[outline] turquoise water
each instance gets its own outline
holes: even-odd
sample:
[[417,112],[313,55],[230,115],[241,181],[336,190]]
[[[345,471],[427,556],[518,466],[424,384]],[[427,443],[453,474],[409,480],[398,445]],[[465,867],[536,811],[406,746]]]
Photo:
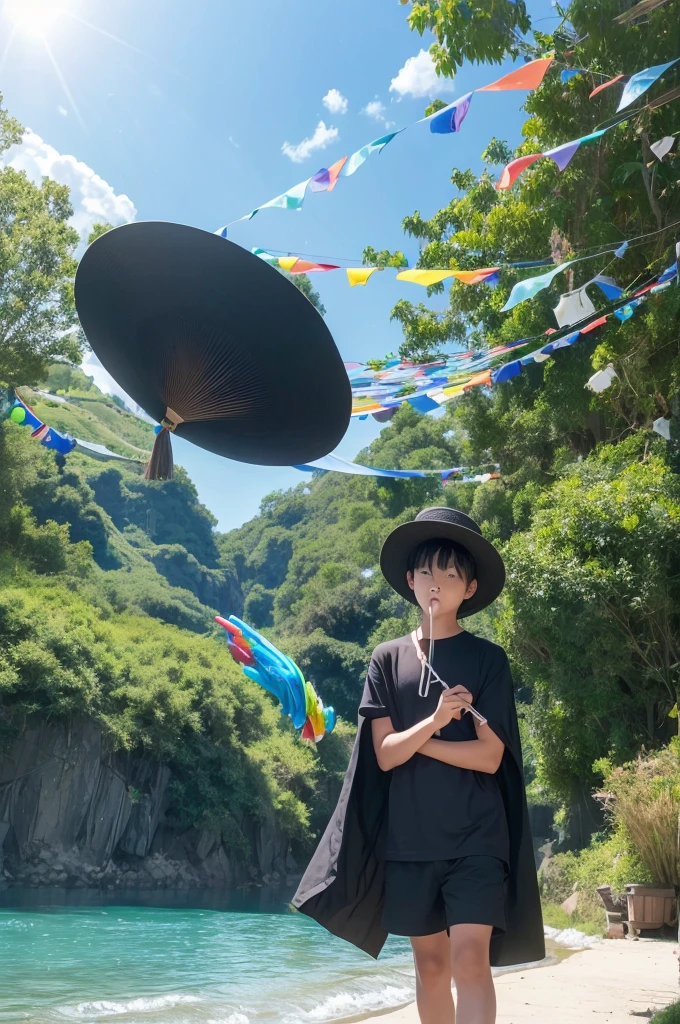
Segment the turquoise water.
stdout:
[[414,976],[409,941],[391,936],[378,962],[330,935],[305,916],[290,910],[284,898],[262,892],[258,898],[230,894],[100,893],[88,891],[33,891],[0,893],[0,1024],[255,1024],[316,1024],[349,1019],[403,1005],[414,999]]
[[130,906],[64,906],[0,907],[0,1022],[40,1024],[191,1024],[293,1024],[337,1020],[405,1004],[412,999],[415,985],[408,941],[391,938],[378,963],[327,933],[303,915],[288,911],[284,902],[261,909],[210,909],[197,900],[198,907]]

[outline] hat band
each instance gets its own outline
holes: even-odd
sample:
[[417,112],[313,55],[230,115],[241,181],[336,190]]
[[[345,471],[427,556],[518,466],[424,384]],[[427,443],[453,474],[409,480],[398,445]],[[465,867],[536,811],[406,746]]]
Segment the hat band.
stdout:
[[161,421],[163,428],[169,431],[174,432],[177,426],[186,421],[180,415],[170,408],[168,407],[164,416]]

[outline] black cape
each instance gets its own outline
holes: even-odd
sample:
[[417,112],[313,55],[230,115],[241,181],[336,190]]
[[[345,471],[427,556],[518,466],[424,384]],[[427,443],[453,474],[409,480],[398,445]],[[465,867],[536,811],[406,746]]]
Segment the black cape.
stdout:
[[[292,905],[330,931],[377,958],[388,936],[381,923],[384,898],[388,799],[391,773],[380,770],[374,750],[370,720],[360,718],[356,740],[337,806],[292,900]],[[538,961],[545,957],[544,931],[523,774],[521,744],[514,698],[506,708],[499,721],[488,722],[506,746],[497,777],[505,807],[509,833],[510,856],[505,933],[493,932],[489,959],[494,966],[507,966]]]

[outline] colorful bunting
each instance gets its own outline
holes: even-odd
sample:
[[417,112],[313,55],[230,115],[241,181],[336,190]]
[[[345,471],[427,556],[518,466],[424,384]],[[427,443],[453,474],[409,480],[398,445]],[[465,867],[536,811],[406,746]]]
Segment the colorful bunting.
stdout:
[[589,98],[593,99],[593,97],[617,83],[623,80],[627,80],[628,76],[620,74],[613,78],[597,86],[590,94]]
[[645,69],[631,76],[624,88],[617,111],[621,111],[631,104],[642,95],[670,68],[680,59],[680,56],[664,64]]
[[441,282],[453,276],[453,272],[449,270],[419,269],[410,269],[399,272],[396,276],[396,279],[418,284],[428,287]]
[[430,121],[430,132],[437,134],[446,134],[458,132],[469,110],[473,93],[469,92],[434,114],[424,119]]
[[351,175],[375,152],[381,152],[398,134],[407,129],[403,129],[390,133],[366,145],[359,150],[352,154],[349,158],[345,158],[346,162],[340,173],[341,176],[346,177]]
[[607,367],[594,373],[588,380],[585,385],[598,394],[607,389],[618,376],[611,362]]
[[[348,177],[355,173],[373,153],[379,152],[406,128],[401,128],[369,143],[348,157],[343,157],[329,168],[322,168],[305,181],[253,210],[248,214],[231,223],[252,219],[259,211],[267,208],[298,209],[302,207],[307,189],[313,192],[329,192],[333,190],[339,177]],[[504,76],[496,82],[475,91],[531,90],[539,86],[552,61],[550,57],[530,62]],[[473,91],[455,100],[445,108],[428,117],[415,122],[429,121],[431,133],[446,134],[459,131],[469,110]],[[214,233],[226,238],[229,224]]]
[[[309,464],[294,466],[293,468],[306,472],[317,470],[333,471],[352,475],[399,479],[426,479],[430,476],[438,476],[445,480],[452,476],[458,477],[461,481],[472,482],[485,482],[490,479],[496,479],[500,477],[500,472],[472,475],[463,475],[470,471],[461,466],[448,469],[422,470],[389,470],[374,468],[352,462],[333,454]],[[494,469],[500,469],[498,465],[494,463]]]
[[346,272],[349,283],[352,288],[358,285],[365,286],[369,278],[380,268],[374,267],[370,268],[347,268]]
[[514,90],[532,90],[537,88],[541,83],[553,59],[552,56],[547,58],[532,61],[504,76],[495,82],[474,91],[477,92],[503,91]]
[[[367,144],[348,157],[342,157],[329,168],[322,168],[309,178],[251,211],[239,220],[251,220],[261,209],[274,208],[299,210],[303,205],[307,189],[313,192],[331,192],[340,178],[350,176],[375,152],[379,152],[406,128],[385,135]],[[504,170],[497,187],[502,190],[510,188],[521,172],[537,159],[548,156],[564,171],[580,144],[599,138],[608,128],[572,141],[541,154],[532,154],[511,162]],[[474,92],[494,92],[512,90],[532,90],[540,85],[552,61],[551,56],[532,61]],[[446,134],[459,131],[469,110],[473,91],[455,100],[446,107],[421,121],[429,121],[431,133]],[[661,75],[678,61],[680,57],[665,64],[646,69],[631,76],[626,82],[618,110],[623,110],[648,89]],[[565,83],[575,76],[584,73],[586,69],[563,69],[560,80]],[[591,91],[590,97],[628,77],[619,75]],[[229,224],[214,232],[226,239]],[[673,92],[657,101],[657,106],[675,97]]]
[[559,170],[563,171],[567,166],[578,149],[580,145],[600,138],[610,128],[605,128],[575,140],[561,145],[543,153],[529,155],[520,157],[510,162],[504,169],[496,186],[498,190],[509,190],[522,172],[531,164],[540,158],[551,158],[557,165]]
[[667,136],[654,143],[649,146],[652,153],[656,156],[659,161],[663,161],[663,159],[673,148],[675,141],[675,136]]
[[254,209],[239,220],[251,220],[261,209],[272,208],[292,209],[296,210],[301,208],[303,204],[307,187],[312,179],[309,178],[304,181],[299,183],[288,191],[282,194]]
[[310,189],[314,192],[320,192],[324,191],[329,192],[333,190],[348,158],[346,156],[338,160],[329,168],[323,168],[310,178]]
[[557,265],[543,275],[526,279],[515,284],[501,312],[507,312],[522,302],[534,297],[541,291],[549,286],[556,275],[569,268],[577,260],[573,260]]

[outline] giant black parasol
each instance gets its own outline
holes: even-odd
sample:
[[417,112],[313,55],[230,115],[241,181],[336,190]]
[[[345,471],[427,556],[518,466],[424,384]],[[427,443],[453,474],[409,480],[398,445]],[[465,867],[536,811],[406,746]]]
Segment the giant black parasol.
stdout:
[[351,389],[339,352],[321,316],[307,298],[280,273],[244,249],[219,236],[187,226],[163,222],[142,222],[117,227],[99,237],[86,251],[76,272],[75,303],[86,338],[105,369],[137,404],[162,425],[147,472],[148,478],[161,479],[173,475],[169,431],[217,454],[247,463],[266,465],[306,464],[328,454],[344,436],[351,413]]

